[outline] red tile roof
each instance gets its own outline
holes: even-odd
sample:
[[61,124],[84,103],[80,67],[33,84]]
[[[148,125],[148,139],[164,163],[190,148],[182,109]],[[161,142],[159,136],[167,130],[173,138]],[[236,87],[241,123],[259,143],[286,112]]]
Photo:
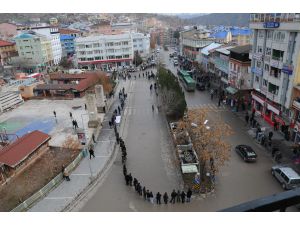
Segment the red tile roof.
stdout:
[[11,46],[15,45],[15,43],[2,40],[0,40],[0,47]]
[[59,33],[64,34],[69,34],[78,33],[82,33],[80,31],[67,28],[59,28]]
[[16,140],[16,141],[0,150],[0,163],[1,163],[13,168],[20,164],[23,161],[32,153],[38,149],[41,145],[48,141],[51,137],[47,134],[44,133],[37,130],[27,134]]

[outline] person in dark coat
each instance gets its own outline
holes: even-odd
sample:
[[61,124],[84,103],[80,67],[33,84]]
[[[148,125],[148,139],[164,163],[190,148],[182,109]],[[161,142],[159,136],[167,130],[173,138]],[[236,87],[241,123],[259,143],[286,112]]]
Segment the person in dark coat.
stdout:
[[85,110],[87,110],[87,105],[85,103]]
[[94,152],[93,145],[90,145],[89,149],[90,159],[91,159],[92,155],[94,159],[95,157]]
[[129,183],[131,187],[132,185],[132,183],[133,179],[131,173],[129,175]]
[[133,179],[133,184],[136,190],[136,188],[138,182],[136,178]]
[[161,196],[160,192],[157,192],[156,197],[156,203],[160,205],[161,203]]
[[70,114],[70,118],[72,118],[72,112],[68,113]]
[[175,190],[173,190],[171,194],[171,198],[170,203],[176,204],[175,203],[175,202],[177,194]]
[[187,199],[187,202],[191,202],[190,201],[192,195],[192,192],[190,188],[188,188],[187,195],[186,194]]
[[123,172],[124,176],[127,175],[127,170],[126,165],[123,165]]
[[150,201],[150,193],[148,189],[146,192],[146,197],[147,201]]
[[145,201],[146,199],[146,189],[144,185],[142,192],[143,192],[143,197]]
[[119,105],[118,107],[118,111],[120,115],[120,113],[121,109]]
[[169,199],[167,192],[165,192],[163,196],[164,202],[166,204],[168,204],[168,197]]
[[93,132],[92,137],[92,139],[94,143],[96,143],[95,136]]
[[53,113],[56,119],[56,111],[53,111]]
[[249,116],[248,112],[246,112],[245,119],[246,125],[248,125],[249,120]]
[[179,189],[177,192],[177,202],[178,204],[181,200],[181,193]]
[[129,175],[128,174],[124,175],[125,177],[126,184],[128,187],[129,183]]
[[185,199],[186,195],[184,191],[181,192],[181,197],[182,203],[185,203]]
[[269,140],[271,141],[273,136],[273,132],[271,130],[268,135]]

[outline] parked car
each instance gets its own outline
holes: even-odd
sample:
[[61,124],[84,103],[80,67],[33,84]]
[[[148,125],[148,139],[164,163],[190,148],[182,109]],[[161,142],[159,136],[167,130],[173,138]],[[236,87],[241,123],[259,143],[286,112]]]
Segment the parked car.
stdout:
[[287,190],[288,189],[292,189],[298,187],[300,187],[300,175],[295,171],[291,168],[287,166],[275,165],[277,166],[273,166],[271,170],[272,175],[281,183],[283,189]]
[[246,145],[239,145],[235,147],[236,152],[242,157],[245,162],[252,162],[256,161],[257,157],[257,154],[255,152],[250,146]]
[[170,52],[169,57],[172,58],[173,56],[172,52],[171,54]]

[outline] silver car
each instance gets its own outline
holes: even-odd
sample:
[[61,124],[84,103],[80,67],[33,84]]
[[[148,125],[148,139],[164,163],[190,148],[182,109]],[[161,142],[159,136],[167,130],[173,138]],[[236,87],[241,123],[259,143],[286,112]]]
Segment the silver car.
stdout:
[[300,187],[300,177],[298,173],[291,168],[286,166],[275,165],[277,166],[273,166],[271,170],[272,175],[280,182],[283,188],[283,189],[287,190],[288,189],[292,189],[298,187]]

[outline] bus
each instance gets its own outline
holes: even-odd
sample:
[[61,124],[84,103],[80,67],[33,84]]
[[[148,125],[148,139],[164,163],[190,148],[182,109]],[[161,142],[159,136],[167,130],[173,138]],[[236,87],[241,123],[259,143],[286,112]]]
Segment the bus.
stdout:
[[183,82],[184,88],[188,91],[195,91],[196,86],[196,82],[189,76],[185,76],[184,78],[183,76]]
[[192,78],[188,72],[184,70],[178,70],[178,74],[179,78],[182,82],[184,87],[187,91],[195,91],[196,86],[196,82]]

